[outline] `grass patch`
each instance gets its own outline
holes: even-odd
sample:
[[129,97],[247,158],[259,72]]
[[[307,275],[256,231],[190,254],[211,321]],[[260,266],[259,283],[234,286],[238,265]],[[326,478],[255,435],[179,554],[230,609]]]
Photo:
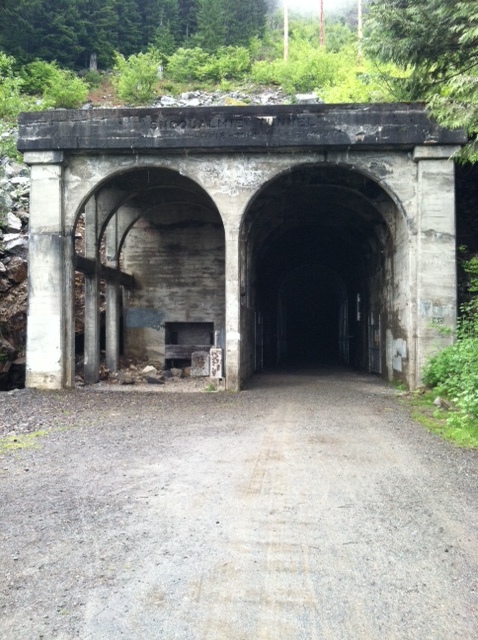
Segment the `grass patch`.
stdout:
[[49,431],[45,430],[40,430],[32,433],[17,435],[6,436],[0,439],[0,455],[15,452],[19,450],[40,448],[36,441],[40,438],[49,435]]
[[433,403],[438,393],[431,391],[426,391],[403,396],[404,400],[411,408],[411,415],[413,419],[421,424],[428,430],[453,443],[458,447],[478,449],[478,422],[475,420],[466,420],[459,414],[452,409],[448,410],[435,406]]

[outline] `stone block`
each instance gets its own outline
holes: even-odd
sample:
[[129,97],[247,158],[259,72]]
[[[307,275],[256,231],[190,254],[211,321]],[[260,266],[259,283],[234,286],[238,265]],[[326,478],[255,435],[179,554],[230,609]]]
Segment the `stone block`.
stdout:
[[192,353],[191,360],[191,377],[205,377],[209,376],[210,366],[209,353],[205,351],[197,351]]
[[219,379],[223,378],[223,351],[221,348],[213,347],[210,351],[210,377],[212,378]]

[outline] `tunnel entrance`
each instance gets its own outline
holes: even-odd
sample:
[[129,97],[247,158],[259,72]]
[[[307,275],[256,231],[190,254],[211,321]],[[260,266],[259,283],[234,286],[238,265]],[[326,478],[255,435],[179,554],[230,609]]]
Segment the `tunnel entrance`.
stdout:
[[[347,317],[347,294],[343,283],[338,275],[330,269],[321,265],[306,265],[296,268],[287,274],[279,288],[278,305],[278,339],[277,356],[278,364],[303,365],[325,365],[340,362],[348,363],[347,331],[342,316]],[[268,357],[269,362],[273,359]]]
[[[390,314],[389,288],[393,280],[393,257],[397,253],[388,222],[395,205],[379,185],[364,175],[345,167],[309,165],[290,170],[266,185],[249,206],[242,228],[242,279],[241,286],[243,343],[241,355],[245,376],[260,369],[286,365],[305,367],[342,364],[372,371],[369,326],[371,317],[386,319]],[[379,358],[385,353],[385,345],[378,345]],[[377,359],[377,348],[372,357]]]

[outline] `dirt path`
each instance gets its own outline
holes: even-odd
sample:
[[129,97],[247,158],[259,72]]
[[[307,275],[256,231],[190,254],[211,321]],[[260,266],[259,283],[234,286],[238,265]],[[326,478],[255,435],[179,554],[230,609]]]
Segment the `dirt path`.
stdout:
[[68,639],[95,640],[322,640],[361,639],[474,640],[478,635],[478,454],[453,448],[412,423],[389,387],[369,376],[339,373],[316,375],[266,375],[256,378],[251,388],[240,394],[148,394],[87,390],[52,395],[28,391],[0,395],[0,417],[9,420],[14,410],[22,421],[34,412],[36,422],[52,432],[38,440],[39,448],[0,458],[0,557],[2,572],[0,587],[0,638],[7,640]]

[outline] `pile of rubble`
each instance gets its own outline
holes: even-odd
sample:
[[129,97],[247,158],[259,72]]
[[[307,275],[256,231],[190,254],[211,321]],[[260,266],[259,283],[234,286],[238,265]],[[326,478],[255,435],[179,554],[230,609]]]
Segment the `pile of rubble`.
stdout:
[[207,92],[198,90],[185,92],[176,97],[165,95],[159,98],[153,106],[158,107],[192,107],[215,106],[234,106],[257,105],[276,105],[290,102],[290,98],[279,88],[272,89],[258,92],[258,91],[239,90],[230,92],[221,91],[213,92]]
[[28,167],[5,157],[0,159],[0,389],[18,386],[24,377],[24,348],[26,336],[26,311],[27,297],[29,200],[30,180]]
[[[115,387],[123,389],[130,387],[161,391],[192,392],[203,391],[218,391],[223,389],[223,381],[206,377],[195,377],[191,375],[191,367],[164,369],[159,369],[152,365],[138,362],[124,361],[117,372],[110,372],[103,364],[100,368],[100,383],[97,385],[98,389],[110,389]],[[80,374],[76,376],[76,385],[81,386],[84,380]]]

